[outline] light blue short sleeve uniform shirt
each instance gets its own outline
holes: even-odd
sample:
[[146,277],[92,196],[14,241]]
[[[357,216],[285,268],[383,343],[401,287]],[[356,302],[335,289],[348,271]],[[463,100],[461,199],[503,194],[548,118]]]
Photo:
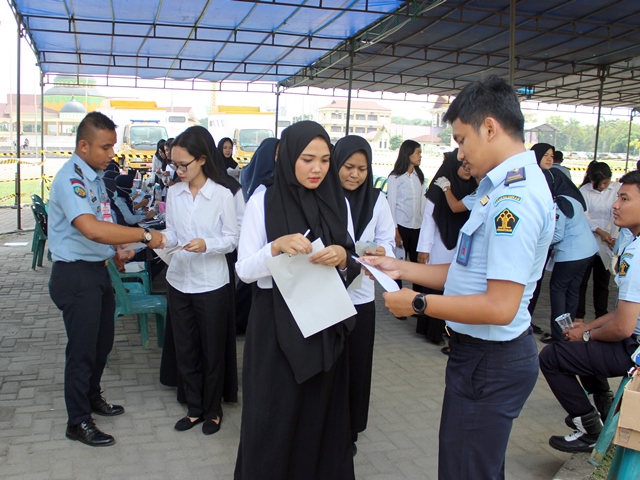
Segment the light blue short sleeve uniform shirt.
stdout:
[[[627,245],[619,257],[618,270],[615,280],[619,290],[617,300],[622,300],[635,303],[640,303],[640,242],[632,236],[633,240]],[[634,335],[640,335],[640,317],[639,317],[634,331]]]
[[568,218],[556,205],[556,225],[553,240],[553,258],[555,262],[564,262],[580,260],[593,256],[598,252],[599,248],[587,221],[582,204],[573,198],[566,196],[562,196],[573,205],[574,217]]
[[490,341],[509,341],[521,335],[530,326],[530,316],[527,309],[537,281],[541,277],[544,264],[554,231],[555,221],[555,209],[549,188],[533,152],[527,151],[511,157],[493,169],[481,180],[469,219],[461,229],[454,259],[450,267],[445,285],[444,295],[463,295],[482,294],[486,292],[488,280],[504,280],[521,284],[525,287],[518,311],[512,322],[507,325],[470,325],[447,321],[448,327],[457,332]]
[[96,172],[75,153],[57,173],[51,186],[49,204],[48,233],[49,244],[53,261],[72,262],[81,260],[94,262],[105,260],[114,257],[115,251],[112,246],[98,243],[88,239],[72,224],[73,220],[81,215],[88,214],[95,216],[98,220],[102,220],[101,202],[109,202],[106,188],[102,179],[103,172]]

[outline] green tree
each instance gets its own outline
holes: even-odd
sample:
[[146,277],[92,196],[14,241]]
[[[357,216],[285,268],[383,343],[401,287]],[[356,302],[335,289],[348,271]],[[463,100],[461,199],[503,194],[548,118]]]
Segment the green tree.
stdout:
[[447,125],[444,129],[437,134],[437,135],[445,145],[451,145],[452,131],[451,125]]
[[394,151],[398,150],[403,142],[403,138],[402,135],[394,135],[390,137],[390,139],[389,146],[390,150]]
[[390,121],[394,124],[405,125],[414,125],[431,126],[433,121],[429,120],[420,118],[408,119],[404,117],[400,117],[392,116]]

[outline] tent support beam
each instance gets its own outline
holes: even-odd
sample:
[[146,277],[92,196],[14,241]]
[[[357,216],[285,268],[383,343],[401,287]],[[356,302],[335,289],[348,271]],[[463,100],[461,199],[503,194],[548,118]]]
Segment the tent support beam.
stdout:
[[17,230],[22,230],[21,207],[21,50],[22,32],[21,27],[22,20],[20,16],[16,16],[17,24],[17,101],[16,120],[17,124],[16,141],[16,159],[17,157],[16,168],[15,189],[16,199],[15,203],[17,218]]
[[598,94],[598,116],[597,121],[595,138],[594,155],[593,159],[597,161],[598,146],[600,125],[601,115],[602,102],[604,86],[606,75],[604,67],[599,69],[600,82],[600,86]]
[[350,116],[352,93],[353,68],[355,53],[352,47],[350,54],[349,82],[348,89],[347,107],[346,118],[345,136],[349,135],[350,121]]

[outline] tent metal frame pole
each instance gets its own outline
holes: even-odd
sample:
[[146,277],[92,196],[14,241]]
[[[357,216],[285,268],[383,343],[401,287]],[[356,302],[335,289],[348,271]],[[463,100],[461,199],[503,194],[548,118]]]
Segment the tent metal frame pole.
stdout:
[[21,18],[18,14],[16,18],[17,22],[17,101],[16,120],[17,124],[16,141],[16,175],[15,184],[17,223],[17,230],[22,230],[21,207],[21,41],[22,37],[21,24]]
[[593,160],[597,160],[598,149],[599,133],[600,127],[601,113],[603,94],[605,75],[604,69],[599,69],[600,82],[600,86],[598,94],[598,115],[596,129],[595,140],[594,153]]
[[353,50],[353,44],[350,53],[349,77],[347,105],[346,118],[345,136],[350,134],[349,130],[350,126],[350,114],[351,108],[352,90],[353,72],[353,68],[355,53]]
[[41,89],[40,106],[40,126],[41,130],[40,135],[41,143],[40,147],[41,155],[41,197],[44,201],[45,195],[45,169],[44,164],[45,160],[44,145],[44,75],[41,71],[41,78],[40,85]]
[[279,109],[280,91],[280,87],[279,84],[276,88],[276,93],[275,91],[276,98],[275,119],[275,126],[274,130],[276,139],[278,137]]
[[516,11],[516,0],[511,0],[510,5],[510,33],[509,56],[509,82],[513,87],[515,84],[515,33]]
[[630,114],[629,123],[628,136],[627,143],[625,167],[625,173],[628,172],[629,157],[630,151],[630,139],[633,119],[637,111],[635,108],[631,110]]

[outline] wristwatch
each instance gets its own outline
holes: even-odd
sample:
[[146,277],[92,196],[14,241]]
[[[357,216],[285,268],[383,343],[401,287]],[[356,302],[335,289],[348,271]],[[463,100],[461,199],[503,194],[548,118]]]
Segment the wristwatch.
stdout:
[[148,228],[144,228],[144,231],[142,241],[143,243],[148,244],[153,238],[153,237],[149,229]]
[[586,330],[585,332],[584,330],[582,337],[583,341],[587,342],[590,341],[591,337],[590,330]]
[[416,295],[412,302],[412,306],[416,314],[423,314],[427,307],[426,294],[422,293],[421,293],[417,295]]

